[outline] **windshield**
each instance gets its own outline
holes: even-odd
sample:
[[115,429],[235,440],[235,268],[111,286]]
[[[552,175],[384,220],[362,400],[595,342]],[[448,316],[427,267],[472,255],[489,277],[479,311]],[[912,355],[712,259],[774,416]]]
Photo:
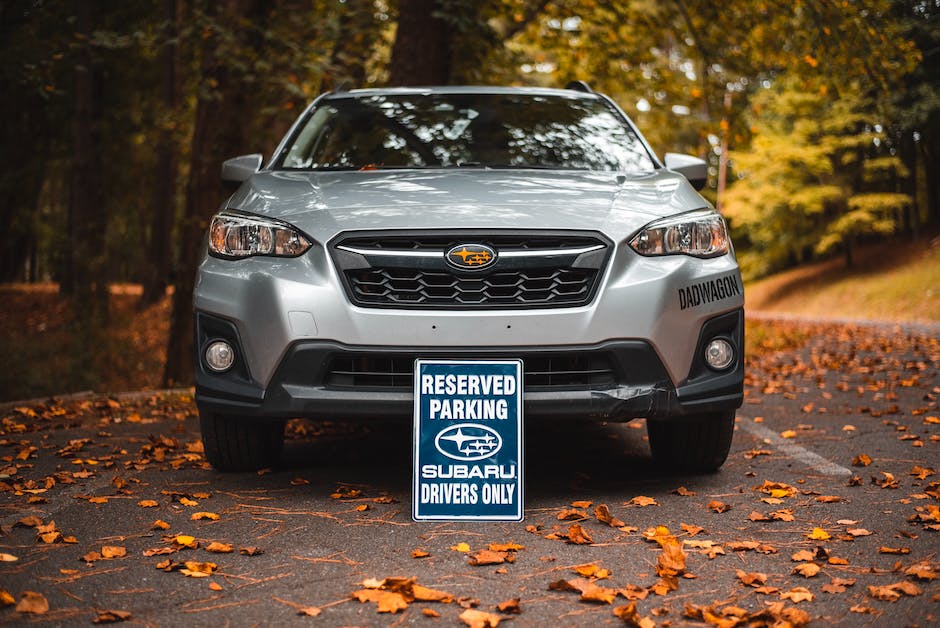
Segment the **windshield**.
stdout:
[[432,168],[469,167],[570,169],[640,173],[652,171],[656,166],[637,134],[605,100],[548,95],[456,93],[452,94],[398,94],[335,98],[322,101],[292,139],[278,165],[284,169],[315,169]]

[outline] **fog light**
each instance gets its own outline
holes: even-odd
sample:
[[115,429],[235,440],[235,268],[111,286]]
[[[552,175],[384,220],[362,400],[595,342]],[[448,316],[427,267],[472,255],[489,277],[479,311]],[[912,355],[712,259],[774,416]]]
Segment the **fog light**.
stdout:
[[722,338],[714,338],[707,346],[705,352],[705,359],[707,363],[712,369],[721,370],[728,368],[732,363],[734,359],[734,349],[730,342]]
[[217,372],[223,372],[231,368],[234,362],[235,356],[233,347],[228,342],[218,340],[210,343],[206,349],[205,354],[205,360],[210,369]]

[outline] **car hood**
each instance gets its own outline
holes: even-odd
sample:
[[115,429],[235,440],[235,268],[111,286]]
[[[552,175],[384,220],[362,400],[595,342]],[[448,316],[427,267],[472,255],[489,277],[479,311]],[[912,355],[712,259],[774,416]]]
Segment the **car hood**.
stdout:
[[397,170],[324,172],[266,171],[253,175],[229,200],[226,207],[286,221],[323,243],[341,232],[354,230],[473,229],[505,228],[520,229],[569,229],[601,231],[616,241],[628,237],[656,218],[701,208],[709,205],[682,176],[665,170],[639,176],[626,176],[609,173],[559,171],[474,169],[455,170]]

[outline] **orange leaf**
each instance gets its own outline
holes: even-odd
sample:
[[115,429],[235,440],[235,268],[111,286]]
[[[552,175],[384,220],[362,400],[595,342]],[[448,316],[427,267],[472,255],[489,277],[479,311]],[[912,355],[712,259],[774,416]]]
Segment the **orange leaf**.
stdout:
[[14,611],[21,613],[27,613],[40,615],[48,612],[49,608],[49,604],[46,598],[40,593],[29,591],[24,591],[21,598]]

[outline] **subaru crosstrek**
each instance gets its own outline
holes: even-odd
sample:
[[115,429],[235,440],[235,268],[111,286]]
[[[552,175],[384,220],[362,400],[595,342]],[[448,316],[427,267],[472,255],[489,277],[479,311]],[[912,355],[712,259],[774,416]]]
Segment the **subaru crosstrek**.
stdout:
[[610,99],[578,83],[570,89],[451,87],[353,90],[319,96],[297,120],[266,164],[258,154],[234,158],[222,165],[223,180],[241,184],[212,219],[194,293],[197,401],[206,459],[219,470],[253,469],[275,464],[283,445],[286,419],[365,420],[412,417],[415,359],[522,359],[525,418],[618,421],[646,417],[653,458],[671,467],[705,471],[722,466],[731,445],[735,411],[743,401],[743,285],[724,220],[697,191],[706,181],[705,161],[672,153],[661,162],[623,111]]

